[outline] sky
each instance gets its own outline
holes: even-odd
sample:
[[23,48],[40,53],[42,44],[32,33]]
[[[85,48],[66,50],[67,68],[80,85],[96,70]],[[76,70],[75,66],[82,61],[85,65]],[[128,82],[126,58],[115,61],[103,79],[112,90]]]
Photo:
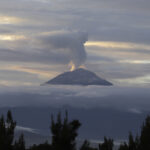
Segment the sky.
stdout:
[[0,86],[35,86],[45,82],[48,80],[65,71],[69,71],[72,67],[77,68],[81,66],[96,73],[101,77],[106,79],[116,85],[127,86],[150,86],[150,45],[149,41],[150,37],[150,0],[94,0],[37,0],[0,0]]

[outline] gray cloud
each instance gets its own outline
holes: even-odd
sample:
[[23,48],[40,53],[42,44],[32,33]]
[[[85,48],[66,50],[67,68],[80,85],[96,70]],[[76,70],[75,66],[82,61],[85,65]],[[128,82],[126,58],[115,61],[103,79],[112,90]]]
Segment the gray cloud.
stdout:
[[[49,62],[54,63],[59,63],[68,64],[71,60],[75,65],[77,67],[84,63],[86,59],[86,54],[84,46],[84,44],[87,40],[87,34],[83,33],[71,32],[64,32],[50,35],[44,35],[37,38],[32,39],[28,39],[32,41],[31,42],[23,41],[16,41],[13,45],[17,44],[16,45],[14,50],[8,49],[0,49],[0,58],[2,62],[2,60],[9,61],[17,61],[28,62],[28,61],[32,62],[36,62],[49,63]],[[12,48],[12,42],[7,42],[8,47]]]
[[[138,77],[142,77],[150,74],[150,68],[149,64],[136,64],[128,63],[124,63],[114,62],[116,61],[109,62],[109,59],[106,63],[106,61],[100,61],[96,63],[88,63],[88,67],[91,68],[92,71],[94,71],[100,76],[107,79],[113,81],[111,82],[115,82],[112,80],[123,79],[132,79],[134,82],[134,79]],[[138,81],[137,84],[139,84]],[[113,83],[116,84],[118,83]],[[133,84],[132,82],[131,85]],[[148,82],[147,84],[149,84]]]
[[[117,0],[113,1],[111,0],[107,1],[87,0],[78,1],[74,2],[73,0],[67,1],[69,0],[58,1],[45,3],[41,3],[34,1],[21,1],[15,0],[11,2],[7,0],[2,2],[1,3],[1,12],[4,14],[12,15],[12,14],[21,18],[29,19],[27,25],[31,33],[37,32],[43,28],[42,30],[56,30],[67,29],[88,31],[90,38],[102,40],[107,40],[143,42],[149,43],[149,23],[149,9],[147,9],[150,3],[146,0],[142,1],[142,2],[134,0],[132,2],[127,0],[128,1]],[[29,27],[29,25],[33,25],[35,28]],[[23,26],[22,30],[27,27]],[[36,29],[38,25],[40,29]],[[19,27],[16,27],[16,31]],[[130,4],[134,3],[134,5]]]
[[140,113],[149,111],[150,104],[149,99],[150,98],[149,87],[123,87],[117,86],[109,87],[87,86],[89,87],[73,86],[43,86],[39,87],[17,87],[15,88],[1,87],[0,94],[0,106],[3,107],[10,107],[14,106],[18,107],[29,106],[36,106],[34,107],[40,106],[40,107],[44,106],[58,107],[68,105],[73,107],[82,108],[99,108],[104,107],[111,108],[123,111],[130,111],[128,112],[136,113],[140,112]]
[[36,62],[47,63],[51,63],[60,64],[58,63],[67,64],[69,62],[69,58],[65,55],[61,53],[53,52],[52,51],[46,52],[44,50],[40,51],[34,51],[36,50],[32,51],[32,49],[30,52],[22,51],[16,51],[18,50],[13,51],[8,49],[1,49],[0,52],[0,57],[1,61],[5,61],[12,62],[10,61],[19,62]]

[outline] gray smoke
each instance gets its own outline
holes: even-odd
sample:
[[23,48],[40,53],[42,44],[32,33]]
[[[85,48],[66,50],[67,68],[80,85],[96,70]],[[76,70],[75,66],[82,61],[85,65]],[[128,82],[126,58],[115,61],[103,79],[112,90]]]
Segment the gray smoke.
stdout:
[[55,51],[63,53],[67,55],[69,62],[72,61],[76,68],[83,64],[85,62],[86,58],[86,52],[84,47],[84,43],[88,40],[88,35],[86,33],[80,32],[58,32],[54,33],[50,33],[47,35],[42,36],[42,38],[40,37],[47,48],[48,49],[51,51],[52,48]]

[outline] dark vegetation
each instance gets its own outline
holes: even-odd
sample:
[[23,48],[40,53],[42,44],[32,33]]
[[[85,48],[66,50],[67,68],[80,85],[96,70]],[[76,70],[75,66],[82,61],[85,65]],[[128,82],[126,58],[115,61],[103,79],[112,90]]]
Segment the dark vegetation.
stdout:
[[[50,128],[52,135],[52,140],[50,143],[46,141],[45,143],[37,145],[34,145],[29,148],[26,148],[25,145],[24,135],[22,133],[20,136],[18,140],[14,141],[14,133],[16,125],[16,121],[14,121],[12,115],[10,111],[8,111],[6,121],[3,115],[0,118],[0,150],[76,150],[76,138],[78,135],[77,131],[81,125],[81,123],[77,120],[68,121],[68,114],[66,111],[66,115],[62,120],[61,115],[61,113],[58,113],[56,121],[54,118],[52,114]],[[129,132],[128,142],[124,142],[124,143],[120,145],[119,150],[150,150],[150,116],[147,116],[142,126],[140,135],[135,137],[130,133]],[[99,144],[96,148],[91,147],[91,145],[89,141],[85,140],[79,149],[82,150],[113,150],[114,143],[112,139],[105,137],[104,138],[104,142]]]

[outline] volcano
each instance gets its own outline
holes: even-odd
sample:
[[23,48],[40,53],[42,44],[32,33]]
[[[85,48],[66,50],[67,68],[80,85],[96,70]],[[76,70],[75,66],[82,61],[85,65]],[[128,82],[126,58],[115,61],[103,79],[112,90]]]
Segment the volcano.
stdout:
[[90,71],[80,68],[78,69],[77,69],[73,71],[65,72],[46,82],[45,84],[60,85],[81,85],[85,86],[92,85],[98,85],[109,86],[113,85],[113,84],[107,81],[106,80],[99,77],[94,73]]

